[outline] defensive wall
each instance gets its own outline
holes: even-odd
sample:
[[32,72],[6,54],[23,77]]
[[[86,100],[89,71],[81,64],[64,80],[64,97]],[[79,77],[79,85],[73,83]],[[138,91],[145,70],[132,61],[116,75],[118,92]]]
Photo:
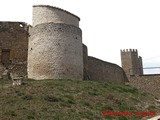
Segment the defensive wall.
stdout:
[[1,66],[0,69],[1,73],[8,68],[12,68],[11,72],[23,76],[28,75],[28,78],[37,79],[35,80],[46,79],[61,79],[98,80],[109,82],[118,82],[123,83],[127,81],[126,76],[122,68],[117,65],[97,59],[98,58],[89,57],[88,54],[87,46],[82,43],[82,32],[79,25],[80,18],[73,14],[69,12],[59,8],[46,5],[34,5],[33,8],[33,27],[25,23],[21,22],[0,22],[0,55],[2,59],[0,59]]
[[88,49],[86,45],[84,43],[83,46],[83,78],[84,80],[88,80],[89,79],[88,72]]
[[46,5],[37,5],[33,7],[33,27],[31,30],[30,35],[28,55],[28,78],[39,79],[81,79],[100,80],[110,82],[110,81],[119,82],[123,82],[124,84],[125,79],[125,75],[123,70],[119,67],[117,65],[102,61],[95,58],[88,57],[88,53],[87,48],[82,42],[82,32],[79,28],[79,22],[80,18],[73,14],[64,10],[59,8]]
[[130,85],[144,92],[146,92],[150,93],[154,95],[158,98],[160,99],[160,74],[153,74],[151,75],[147,75],[133,76],[130,78],[129,85]]
[[21,22],[7,22],[2,21],[1,23],[0,21],[0,75],[2,78],[2,74],[5,69],[7,69],[11,72],[21,76],[23,76],[27,75],[27,59],[28,51],[28,32],[29,26],[27,23]]
[[[87,47],[82,42],[82,32],[79,26],[79,22],[80,18],[73,14],[62,9],[50,6],[42,5],[33,6],[33,27],[23,22],[0,22],[0,71],[1,77],[3,72],[7,69],[11,72],[15,74],[20,76],[24,76],[28,75],[28,78],[39,79],[72,79],[99,80],[99,79],[107,81],[107,82],[112,81],[119,81],[124,82],[123,77],[124,77],[124,73],[122,69],[116,65],[91,57],[88,57],[88,52]],[[102,70],[98,70],[98,68]]]
[[5,69],[13,68],[9,71],[22,76],[28,75],[28,78],[37,79],[63,79],[96,80],[108,82],[114,82],[123,83],[129,80],[129,84],[141,90],[155,94],[159,97],[158,91],[160,87],[158,83],[159,83],[160,77],[159,75],[143,75],[143,69],[142,58],[138,55],[138,51],[135,49],[121,50],[121,55],[122,65],[123,69],[119,66],[115,64],[103,61],[99,59],[92,57],[88,56],[88,51],[87,46],[82,43],[82,32],[79,26],[79,17],[73,14],[62,9],[50,6],[42,5],[33,6],[33,27],[23,22],[0,22],[0,77]]
[[123,69],[119,66],[115,64],[103,61],[99,59],[89,56],[88,55],[88,51],[87,46],[83,44],[83,61],[84,67],[83,72],[84,76],[84,80],[93,80],[98,81],[111,82],[124,83],[128,81],[127,77]]
[[88,56],[88,73],[87,71],[89,78],[89,79],[99,81],[109,82],[124,83],[127,81],[128,81],[124,71],[122,68],[115,64],[103,61],[93,57]]

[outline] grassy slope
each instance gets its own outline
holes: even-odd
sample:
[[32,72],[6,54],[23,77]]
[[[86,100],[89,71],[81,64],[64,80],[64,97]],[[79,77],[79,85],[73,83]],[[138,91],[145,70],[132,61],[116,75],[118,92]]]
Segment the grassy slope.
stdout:
[[49,80],[39,81],[29,80],[25,80],[23,85],[15,87],[11,86],[11,81],[4,80],[0,80],[0,120],[33,120],[31,119],[40,120],[89,120],[101,120],[105,119],[110,120],[114,119],[119,120],[137,120],[142,117],[137,117],[133,115],[128,117],[126,116],[107,116],[105,117],[101,115],[104,110],[119,111],[128,111],[134,113],[138,111],[151,111],[160,112],[160,108],[156,107],[155,108],[153,96],[145,93],[140,93],[137,89],[122,85],[115,84],[111,84],[89,81],[64,80]]

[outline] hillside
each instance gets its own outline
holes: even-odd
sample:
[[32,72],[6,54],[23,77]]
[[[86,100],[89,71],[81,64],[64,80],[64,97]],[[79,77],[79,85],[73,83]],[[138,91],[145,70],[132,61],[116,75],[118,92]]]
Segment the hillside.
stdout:
[[[129,86],[120,85],[116,84],[109,84],[100,82],[90,81],[63,80],[46,80],[40,81],[28,80],[24,80],[22,86],[12,86],[11,81],[7,80],[2,80],[1,78],[0,83],[0,119],[3,120],[107,120],[137,120],[142,118],[142,115],[137,116],[133,115],[137,112],[143,111],[143,113],[148,111],[148,113],[152,111],[156,113],[160,113],[160,108],[156,102],[154,96],[147,93],[141,93],[136,89]],[[129,116],[125,115],[119,116],[114,115],[112,116],[106,115],[105,110],[117,112],[123,112],[125,111],[133,114]]]

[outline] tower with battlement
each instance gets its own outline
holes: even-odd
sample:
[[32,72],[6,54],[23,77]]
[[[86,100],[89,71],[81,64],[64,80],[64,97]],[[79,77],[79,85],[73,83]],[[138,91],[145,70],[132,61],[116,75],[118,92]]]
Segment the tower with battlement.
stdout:
[[121,50],[121,58],[122,68],[123,68],[125,72],[128,77],[135,75],[143,75],[143,68],[142,57],[138,56],[138,52],[137,49],[123,49],[125,50]]

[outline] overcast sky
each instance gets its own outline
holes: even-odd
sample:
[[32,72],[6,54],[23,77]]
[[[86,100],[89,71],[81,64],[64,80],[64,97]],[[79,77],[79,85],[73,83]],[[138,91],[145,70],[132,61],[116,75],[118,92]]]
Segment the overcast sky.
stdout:
[[88,46],[88,51],[90,56],[93,56],[103,60],[121,65],[120,54],[120,49],[128,49],[126,48],[138,49],[139,54],[143,59],[143,63],[144,67],[160,67],[160,42],[159,44],[160,37],[160,0],[27,0],[1,0],[0,7],[0,21],[22,21],[27,23],[32,24],[32,5],[41,4],[45,4],[62,8],[80,17],[81,19],[80,23],[80,27],[83,32],[83,43]]

